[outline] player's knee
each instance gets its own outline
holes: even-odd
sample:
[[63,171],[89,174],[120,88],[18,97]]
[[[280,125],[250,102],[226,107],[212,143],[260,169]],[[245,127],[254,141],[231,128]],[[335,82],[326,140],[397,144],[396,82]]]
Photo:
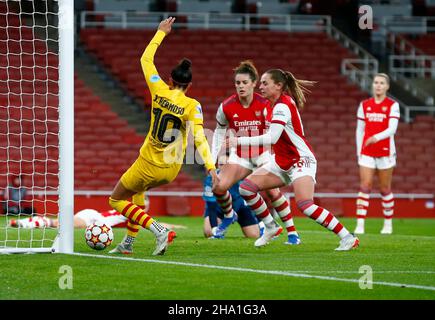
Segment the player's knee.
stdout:
[[266,193],[271,201],[273,202],[279,199],[282,195],[279,189],[269,189],[271,190],[266,190]]
[[231,186],[229,182],[229,181],[224,180],[220,180],[218,184],[214,187],[214,189],[213,193],[216,195],[221,195],[225,194],[225,192],[229,190]]
[[298,209],[302,212],[303,212],[312,205],[314,204],[313,200],[311,199],[302,199],[296,202]]
[[113,199],[112,197],[109,197],[109,203],[110,207],[116,210],[117,210],[117,207],[120,201],[120,200]]
[[256,239],[260,236],[260,232],[258,226],[259,225],[251,225],[253,226],[244,227],[242,228],[243,234],[244,232],[245,237],[250,238]]
[[259,191],[259,189],[257,185],[248,179],[246,179],[242,181],[239,187],[239,192],[242,197],[245,196],[247,196],[258,193]]

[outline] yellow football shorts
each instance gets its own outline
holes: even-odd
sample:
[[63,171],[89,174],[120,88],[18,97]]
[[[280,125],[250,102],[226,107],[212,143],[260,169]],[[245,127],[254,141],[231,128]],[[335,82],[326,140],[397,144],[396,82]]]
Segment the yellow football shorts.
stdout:
[[143,192],[155,187],[172,182],[177,176],[181,168],[182,164],[175,164],[169,167],[159,167],[154,165],[141,156],[140,156],[121,177],[121,182],[126,189],[137,192]]

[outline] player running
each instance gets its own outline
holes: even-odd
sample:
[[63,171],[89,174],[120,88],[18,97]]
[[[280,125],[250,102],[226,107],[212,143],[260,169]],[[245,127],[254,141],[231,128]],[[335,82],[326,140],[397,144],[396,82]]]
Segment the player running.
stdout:
[[[216,114],[217,125],[213,139],[213,156],[215,160],[220,152],[223,140],[228,129],[237,136],[256,136],[265,132],[268,125],[268,119],[271,115],[270,102],[254,92],[259,77],[256,69],[251,61],[243,61],[234,71],[234,82],[237,93],[232,95],[221,103]],[[213,191],[218,203],[224,214],[224,218],[216,230],[215,235],[222,236],[230,225],[237,219],[237,215],[234,213],[231,194],[229,190],[234,184],[245,178],[256,169],[270,160],[270,153],[267,146],[253,146],[242,147],[238,146],[236,150],[232,150],[227,164],[223,166],[219,174],[219,182],[214,187]],[[296,245],[300,243],[300,239],[295,227],[291,214],[290,205],[278,188],[266,190],[272,205],[285,225],[288,235],[286,244]],[[278,224],[276,224],[277,230],[282,230]]]
[[393,170],[396,165],[396,152],[394,140],[394,136],[397,130],[400,114],[399,104],[395,101],[386,95],[389,88],[390,81],[387,74],[381,73],[374,76],[372,85],[373,97],[361,102],[358,108],[357,115],[356,141],[358,161],[360,174],[360,188],[357,201],[357,225],[354,232],[357,234],[363,234],[365,230],[365,222],[374,175],[377,173],[380,184],[380,188],[384,218],[384,224],[380,234],[390,234],[393,232],[392,221],[394,206],[394,198],[391,188]]
[[[157,243],[153,255],[163,255],[175,236],[175,232],[167,229],[155,220],[133,201],[127,201],[134,195],[158,186],[169,183],[175,179],[181,168],[186,148],[188,131],[193,129],[194,142],[204,162],[206,168],[210,173],[214,183],[217,179],[216,170],[203,129],[203,117],[200,103],[196,100],[185,95],[191,84],[192,76],[190,59],[183,59],[172,71],[168,86],[160,77],[153,62],[157,49],[167,34],[169,34],[175,18],[171,17],[161,22],[156,33],[146,48],[140,60],[146,81],[152,97],[152,105],[150,130],[140,151],[140,155],[128,170],[124,173],[115,187],[109,199],[109,205],[129,219],[131,228],[138,232],[140,226],[149,230],[155,235]],[[121,251],[128,248],[133,236],[128,234],[124,241],[116,247]]]
[[[256,214],[262,219],[266,226],[263,236],[255,241],[255,246],[259,247],[264,246],[272,239],[277,229],[273,219],[264,201],[259,192],[263,190],[282,187],[292,183],[298,208],[306,215],[339,236],[341,240],[336,250],[340,251],[349,250],[359,245],[359,239],[353,235],[327,210],[314,204],[313,199],[317,162],[311,147],[305,136],[302,123],[298,109],[303,107],[306,100],[304,94],[307,90],[305,86],[311,86],[315,82],[296,79],[290,72],[272,68],[262,75],[260,83],[260,89],[262,96],[268,99],[273,107],[273,113],[270,128],[266,134],[254,137],[248,137],[230,138],[226,143],[229,147],[244,146],[250,145],[255,146],[272,145],[274,153],[271,161],[256,170],[243,181],[240,186],[240,193]],[[297,100],[293,100],[292,95]]]

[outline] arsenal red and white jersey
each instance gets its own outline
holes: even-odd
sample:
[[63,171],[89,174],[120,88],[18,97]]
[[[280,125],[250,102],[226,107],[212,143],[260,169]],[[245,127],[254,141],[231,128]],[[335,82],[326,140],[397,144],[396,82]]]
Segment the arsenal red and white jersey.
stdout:
[[[270,102],[257,93],[254,93],[253,100],[248,108],[243,107],[239,100],[237,94],[235,94],[226,99],[219,107],[216,117],[218,124],[223,127],[225,126],[232,130],[236,136],[256,136],[264,134],[266,131],[266,124],[267,108],[270,108]],[[237,155],[242,158],[252,158],[258,156],[267,150],[267,148],[260,146],[237,146]]]
[[288,170],[303,157],[310,158],[314,161],[316,160],[311,146],[305,138],[304,131],[300,115],[297,107],[293,99],[289,96],[285,94],[282,94],[273,107],[273,111],[271,123],[276,123],[284,125],[284,129],[278,140],[273,146],[273,150],[275,154],[275,160],[279,167],[284,170]]
[[382,102],[376,103],[374,98],[372,98],[362,101],[359,106],[357,114],[358,119],[365,122],[365,127],[361,150],[361,154],[373,157],[382,157],[394,155],[396,152],[394,140],[394,135],[393,135],[374,144],[364,147],[366,140],[376,134],[377,134],[389,128],[389,120],[392,118],[400,119],[400,111],[399,104],[392,99],[386,97]]

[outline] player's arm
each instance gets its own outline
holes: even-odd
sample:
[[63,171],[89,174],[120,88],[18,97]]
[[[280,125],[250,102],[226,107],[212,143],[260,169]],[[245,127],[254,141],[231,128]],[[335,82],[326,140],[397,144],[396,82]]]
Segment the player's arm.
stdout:
[[358,108],[357,115],[356,138],[356,144],[357,156],[361,156],[362,147],[361,149],[365,130],[365,119],[362,104],[361,102]]
[[163,40],[167,34],[171,31],[171,27],[175,19],[176,18],[169,18],[162,21],[159,25],[159,27],[156,33],[149,43],[142,55],[140,60],[145,79],[151,92],[153,93],[161,87],[166,85],[160,77],[154,64],[154,57],[157,50]]
[[[202,109],[199,103],[195,108],[193,108],[189,115],[189,122],[192,127],[192,131],[195,145],[200,155],[204,162],[204,165],[207,171],[212,171],[216,170],[215,163],[213,160],[209,145],[204,132],[203,125],[203,120]],[[212,173],[212,175],[212,181],[214,178]]]
[[215,130],[213,135],[212,150],[212,157],[215,164],[220,153],[227,129],[228,125],[228,122],[225,115],[223,111],[222,104],[221,104],[218,109],[217,113],[216,114],[216,120],[217,122]]
[[389,124],[387,129],[381,132],[374,135],[374,136],[377,140],[378,141],[388,138],[392,136],[396,133],[400,116],[400,109],[398,104],[396,101],[391,108],[391,110],[389,118]]
[[237,138],[237,144],[242,146],[249,145],[253,146],[268,145],[272,145],[276,143],[280,137],[283,131],[286,124],[291,120],[291,116],[289,108],[284,104],[278,104],[274,107],[272,119],[269,130],[265,134],[257,136],[247,137],[241,137]]

